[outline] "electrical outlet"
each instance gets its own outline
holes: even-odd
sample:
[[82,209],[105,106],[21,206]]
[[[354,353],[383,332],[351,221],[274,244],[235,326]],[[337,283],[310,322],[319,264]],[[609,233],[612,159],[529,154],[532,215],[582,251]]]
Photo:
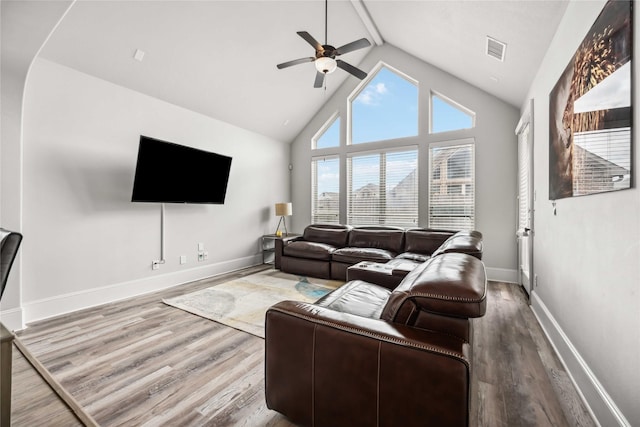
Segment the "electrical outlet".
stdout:
[[187,262],[187,256],[185,255],[181,255],[180,258],[180,264],[186,264]]
[[198,262],[201,262],[205,260],[205,253],[204,251],[200,251],[199,253],[198,251]]
[[207,260],[208,258],[208,251],[204,251],[203,254],[204,260]]
[[536,273],[534,276],[534,288],[538,288],[539,285],[538,280],[538,276]]
[[160,266],[160,263],[157,261],[152,261],[152,270],[158,270]]

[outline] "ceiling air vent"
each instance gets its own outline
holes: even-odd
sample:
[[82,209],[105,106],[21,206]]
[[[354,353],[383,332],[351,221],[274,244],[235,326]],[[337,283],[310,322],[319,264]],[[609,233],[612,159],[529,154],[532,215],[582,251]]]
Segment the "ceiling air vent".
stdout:
[[506,48],[506,44],[488,36],[487,37],[487,47],[486,51],[487,55],[496,59],[500,61],[504,61],[505,54]]

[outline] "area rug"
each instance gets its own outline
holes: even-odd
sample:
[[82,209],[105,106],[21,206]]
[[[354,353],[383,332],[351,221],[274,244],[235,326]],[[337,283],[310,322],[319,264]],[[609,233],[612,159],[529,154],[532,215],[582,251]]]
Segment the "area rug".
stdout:
[[323,296],[342,285],[345,282],[325,279],[310,278],[283,273],[277,270],[267,270],[184,295],[162,300],[166,304],[249,333],[264,338],[264,326],[266,310],[272,305],[285,300],[291,300],[307,302],[314,302]]

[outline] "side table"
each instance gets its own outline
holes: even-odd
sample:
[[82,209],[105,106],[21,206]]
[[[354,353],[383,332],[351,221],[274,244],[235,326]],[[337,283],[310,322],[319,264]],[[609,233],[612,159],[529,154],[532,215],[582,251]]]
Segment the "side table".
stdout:
[[290,233],[279,236],[275,234],[266,234],[261,237],[261,248],[262,254],[263,264],[275,264],[275,241],[287,237],[293,237],[300,236],[299,234]]

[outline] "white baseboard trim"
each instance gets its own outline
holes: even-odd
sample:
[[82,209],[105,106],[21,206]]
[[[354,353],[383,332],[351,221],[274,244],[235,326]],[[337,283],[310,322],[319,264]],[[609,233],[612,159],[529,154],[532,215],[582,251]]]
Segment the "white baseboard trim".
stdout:
[[23,311],[21,307],[0,311],[0,320],[5,326],[9,331],[17,331],[23,329]]
[[487,279],[492,281],[496,281],[510,283],[518,283],[517,270],[512,269],[496,268],[486,267]]
[[21,323],[23,317],[25,323],[41,320],[75,311],[161,290],[182,284],[203,279],[260,264],[262,260],[261,255],[256,255],[202,266],[186,270],[176,271],[151,277],[105,286],[24,303],[22,307],[24,311],[21,321],[20,330],[25,326]]
[[593,372],[563,331],[544,303],[538,296],[536,292],[531,293],[531,308],[533,312],[577,390],[596,423],[602,426],[609,426],[632,427],[619,409],[611,397],[606,391]]

